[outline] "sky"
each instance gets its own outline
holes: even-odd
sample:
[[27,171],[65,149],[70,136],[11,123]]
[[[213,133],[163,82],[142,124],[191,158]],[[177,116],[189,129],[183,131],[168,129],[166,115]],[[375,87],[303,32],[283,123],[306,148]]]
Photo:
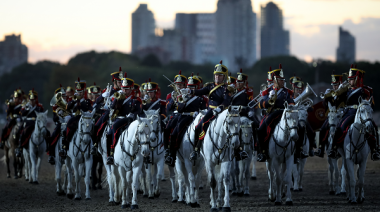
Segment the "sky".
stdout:
[[[45,59],[65,63],[77,53],[91,50],[102,51],[116,50],[128,53],[131,49],[131,13],[136,10],[140,3],[146,3],[155,16],[157,28],[172,28],[174,24],[175,14],[179,12],[189,13],[204,12],[215,12],[217,8],[217,0],[110,0],[106,1],[94,0],[68,0],[62,1],[40,0],[18,0],[6,1],[0,1],[0,40],[4,40],[3,36],[11,34],[21,34],[22,42],[27,45],[29,52],[29,62],[34,62]],[[335,60],[336,49],[338,45],[338,27],[341,26],[356,37],[357,60],[380,61],[380,0],[273,0],[283,11],[285,29],[290,30],[290,53],[303,60],[310,61],[315,58]],[[266,0],[252,0],[253,11],[260,17],[260,6],[270,2]]]

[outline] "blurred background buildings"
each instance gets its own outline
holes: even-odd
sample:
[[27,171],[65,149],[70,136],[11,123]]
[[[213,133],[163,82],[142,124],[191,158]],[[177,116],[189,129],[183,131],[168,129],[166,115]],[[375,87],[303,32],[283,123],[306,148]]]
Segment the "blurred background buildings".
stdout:
[[350,32],[343,30],[342,27],[339,27],[339,45],[337,49],[336,56],[337,62],[348,63],[354,63],[355,61],[356,49],[355,38],[354,36],[350,34]]
[[4,41],[0,41],[0,75],[9,72],[15,67],[23,63],[27,62],[28,56],[28,50],[26,46],[21,43],[21,35],[17,35],[11,34],[13,35],[6,35]]

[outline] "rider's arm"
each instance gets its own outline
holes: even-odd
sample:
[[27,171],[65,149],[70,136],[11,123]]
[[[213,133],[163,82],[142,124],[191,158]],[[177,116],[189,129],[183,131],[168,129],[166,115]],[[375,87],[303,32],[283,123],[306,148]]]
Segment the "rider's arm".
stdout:
[[208,85],[206,86],[201,89],[196,90],[192,90],[191,93],[193,95],[199,96],[208,95],[210,91],[210,86]]

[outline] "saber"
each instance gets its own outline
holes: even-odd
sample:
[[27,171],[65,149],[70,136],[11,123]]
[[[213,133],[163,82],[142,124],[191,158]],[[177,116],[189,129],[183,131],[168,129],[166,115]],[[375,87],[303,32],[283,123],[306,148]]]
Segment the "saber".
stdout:
[[172,87],[170,86],[174,84],[174,82],[172,82],[169,78],[164,75],[163,76],[172,84],[168,85],[168,87]]

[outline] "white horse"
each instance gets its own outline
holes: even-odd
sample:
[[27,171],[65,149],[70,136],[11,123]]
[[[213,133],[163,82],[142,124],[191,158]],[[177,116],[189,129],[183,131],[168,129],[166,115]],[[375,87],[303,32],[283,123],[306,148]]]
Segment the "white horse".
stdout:
[[[297,109],[298,105],[289,105],[285,102],[285,107],[279,124],[275,127],[274,132],[271,136],[269,142],[269,158],[267,163],[267,167],[269,172],[270,185],[269,190],[269,198],[272,202],[275,198],[275,205],[282,205],[281,198],[284,185],[288,185],[286,191],[286,205],[292,205],[293,203],[291,196],[290,187],[291,183],[291,175],[292,169],[294,162],[294,157],[295,143],[294,141],[298,140],[297,127],[298,129],[298,111]],[[274,189],[274,181],[276,178],[276,192]]]
[[[302,106],[298,106],[298,117],[299,123],[302,128],[306,128],[303,130],[305,131],[304,136],[299,142],[302,142],[302,150],[304,154],[308,154],[309,148],[310,143],[307,135],[306,126],[308,114],[307,109],[307,107]],[[304,159],[300,159],[300,161],[298,164],[294,164],[293,167],[292,172],[294,180],[293,189],[295,192],[303,190],[302,186],[302,182],[305,163],[306,165],[307,158],[302,158]]]
[[46,111],[41,113],[35,112],[37,116],[35,123],[35,128],[29,140],[29,151],[25,148],[23,149],[23,153],[25,160],[25,166],[26,170],[25,174],[26,178],[29,178],[29,182],[34,184],[38,184],[38,174],[40,167],[41,159],[42,161],[46,148],[46,144],[45,139],[47,132],[46,126],[47,122],[47,115],[48,111]]
[[[55,156],[56,154],[55,161],[55,179],[57,184],[57,188],[56,192],[58,196],[64,195],[66,189],[66,196],[71,200],[74,196],[72,186],[72,176],[73,170],[71,164],[71,160],[67,157],[64,161],[59,155],[59,151],[61,150],[62,146],[62,135],[61,137],[60,135],[55,148]],[[65,132],[68,120],[69,120],[69,116],[64,119],[60,117],[59,117],[61,124],[61,135]],[[66,167],[66,172],[64,172],[64,179],[62,183],[61,179],[62,181],[61,175],[62,167],[65,163]],[[67,188],[65,182],[67,178]]]
[[143,178],[145,178],[144,195],[148,186],[149,190],[149,194],[148,198],[152,199],[156,198],[160,196],[160,190],[159,183],[164,176],[164,159],[165,161],[164,155],[163,136],[161,130],[160,113],[160,109],[156,110],[152,110],[144,111],[145,115],[150,121],[153,128],[154,137],[150,137],[151,141],[149,144],[149,148],[151,152],[144,160],[145,170],[143,170]]
[[[330,195],[334,195],[345,194],[346,192],[345,187],[346,187],[345,183],[346,177],[346,171],[344,167],[344,160],[342,160],[341,175],[342,183],[341,181],[341,186],[339,186],[339,176],[340,178],[338,163],[338,159],[333,159],[335,158],[328,157],[329,171],[329,185],[330,189],[329,193]],[[329,127],[328,142],[325,149],[329,149],[330,143],[332,143],[333,139],[335,135],[336,128],[339,122],[342,117],[342,115],[341,111],[336,109],[336,107],[331,105],[329,101],[328,103],[329,111],[328,117]],[[322,136],[326,136],[324,135],[319,135]]]
[[[118,171],[120,175],[121,180],[122,200],[122,208],[126,208],[130,206],[132,210],[133,209],[138,209],[137,198],[137,192],[139,181],[140,173],[143,167],[144,156],[145,157],[149,155],[151,151],[149,147],[150,146],[151,138],[155,137],[153,126],[150,119],[146,118],[139,118],[137,115],[137,120],[133,121],[128,128],[128,130],[125,130],[120,137],[115,149],[114,157],[115,161],[115,166],[118,166]],[[129,185],[132,185],[132,204],[128,203],[129,195]]]
[[[200,207],[199,202],[199,188],[201,177],[202,172],[205,166],[204,160],[202,156],[198,157],[195,162],[189,159],[191,153],[194,149],[194,145],[195,127],[203,117],[207,111],[201,111],[196,117],[187,129],[185,133],[180,146],[178,150],[177,158],[175,166],[179,176],[183,176],[183,180],[186,186],[186,203],[193,207]],[[183,186],[181,186],[181,178],[179,178],[179,201],[182,202],[183,196]]]
[[69,146],[68,157],[70,158],[75,177],[76,186],[75,191],[75,200],[81,200],[81,194],[80,181],[83,174],[83,165],[85,165],[85,177],[86,193],[85,191],[86,200],[91,200],[90,193],[90,179],[92,163],[92,155],[90,154],[90,150],[92,145],[91,132],[93,128],[94,123],[93,116],[95,114],[95,110],[93,110],[92,113],[88,112],[83,112],[78,124],[78,128],[73,137],[71,142]]
[[[231,161],[233,158],[234,149],[239,147],[240,117],[239,112],[240,114],[241,107],[230,106],[228,109],[219,114],[217,118],[211,123],[205,137],[203,144],[203,148],[201,152],[204,158],[211,192],[210,199],[211,211],[218,211],[218,207],[222,207],[223,211],[230,211],[230,198],[229,194],[230,180],[230,173]],[[222,205],[222,181],[224,184],[224,205]],[[216,202],[214,192],[217,185],[218,185],[218,197]]]
[[98,151],[101,156],[102,156],[103,162],[104,165],[107,173],[107,181],[109,188],[109,205],[116,205],[120,203],[120,196],[121,194],[119,190],[119,186],[120,178],[118,174],[117,175],[117,170],[114,165],[108,165],[107,162],[107,156],[108,158],[107,151],[107,140],[106,136],[112,124],[111,120],[108,120],[101,138],[101,142],[98,146]]
[[[338,148],[339,153],[342,155],[347,173],[348,182],[348,194],[349,200],[352,204],[361,203],[365,200],[363,187],[364,185],[364,177],[368,155],[370,153],[370,149],[365,137],[365,133],[373,130],[372,119],[372,113],[373,111],[371,106],[372,96],[369,100],[365,100],[359,97],[359,105],[355,117],[355,121],[350,127],[344,140],[343,148]],[[358,197],[355,196],[355,188],[356,184],[355,173],[355,164],[359,164],[359,168],[357,172],[358,182]]]

